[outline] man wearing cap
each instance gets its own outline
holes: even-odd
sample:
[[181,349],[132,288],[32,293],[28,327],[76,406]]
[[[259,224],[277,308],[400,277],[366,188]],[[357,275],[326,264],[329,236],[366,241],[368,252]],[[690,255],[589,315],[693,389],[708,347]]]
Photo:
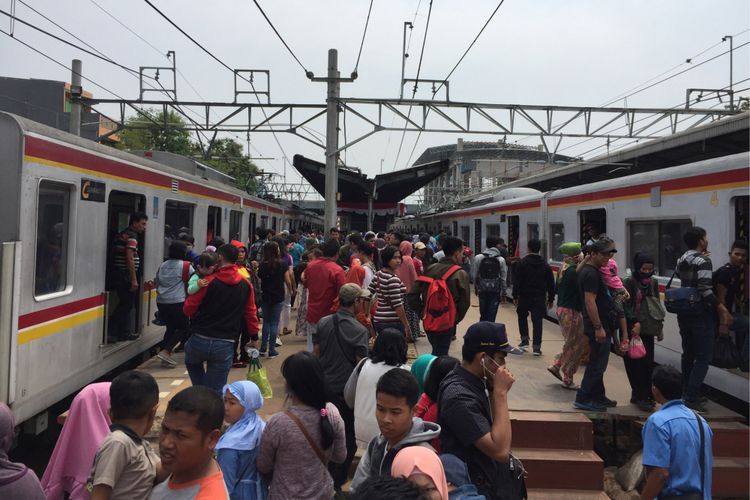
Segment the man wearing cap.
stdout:
[[613,303],[599,271],[617,251],[612,240],[599,239],[588,246],[590,252],[578,273],[579,294],[583,301],[582,313],[583,317],[583,330],[589,341],[589,360],[574,404],[576,408],[588,411],[606,411],[607,407],[616,406],[616,402],[606,397],[603,376],[607,367],[610,350],[610,339],[614,326],[612,317]]
[[346,404],[343,394],[345,385],[357,363],[367,356],[369,331],[355,318],[355,306],[357,301],[369,296],[369,292],[352,283],[346,283],[338,290],[339,309],[336,313],[323,317],[318,323],[312,336],[314,347],[313,354],[320,358],[328,392],[326,399],[337,407],[345,424],[347,455],[346,460],[340,464],[331,463],[329,467],[335,488],[339,489],[346,481],[348,471],[357,448],[355,435],[353,410]]
[[508,342],[505,325],[491,322],[479,322],[469,327],[465,335],[462,350],[462,363],[446,376],[440,386],[438,398],[438,423],[441,427],[440,443],[442,453],[449,453],[456,456],[468,465],[470,477],[480,493],[489,498],[505,497],[504,490],[508,485],[507,476],[512,437],[508,406],[508,393],[514,381],[513,375],[505,366],[505,358],[508,353],[521,354],[520,350],[511,346]]
[[[480,321],[495,321],[500,303],[505,301],[507,268],[505,260],[501,255],[499,247],[500,239],[495,236],[487,236],[486,241],[486,249],[475,257],[472,272],[472,276],[476,293],[479,299]],[[496,264],[488,266],[485,262],[485,268],[481,267],[485,259],[495,259]]]

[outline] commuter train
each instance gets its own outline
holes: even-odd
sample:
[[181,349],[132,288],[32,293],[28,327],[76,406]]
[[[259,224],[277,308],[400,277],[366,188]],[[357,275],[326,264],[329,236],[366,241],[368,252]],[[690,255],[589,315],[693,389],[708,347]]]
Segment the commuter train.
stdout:
[[[46,423],[46,408],[159,343],[164,329],[151,324],[157,293],[143,284],[155,276],[170,241],[180,232],[192,233],[199,252],[213,236],[247,242],[257,226],[277,229],[322,228],[322,219],[316,215],[257,198],[216,179],[222,174],[199,166],[196,173],[190,173],[80,138],[7,113],[0,113],[0,215],[0,399],[12,408],[19,422],[29,421],[42,429]],[[117,232],[127,226],[130,213],[141,210],[149,216],[147,228],[140,241],[140,288],[133,318],[137,341],[108,343],[108,316],[116,304],[116,293],[107,292],[110,247]]]
[[[526,252],[525,242],[534,237],[543,241],[542,252],[556,270],[563,258],[558,252],[559,245],[566,241],[587,241],[594,230],[614,239],[619,250],[615,257],[622,277],[627,275],[637,251],[646,251],[656,259],[655,272],[663,289],[673,272],[676,260],[686,249],[681,237],[686,229],[694,225],[707,229],[714,270],[726,263],[730,246],[735,239],[746,239],[748,234],[748,206],[750,179],[750,159],[747,152],[544,193],[528,188],[509,188],[496,194],[493,201],[462,209],[405,219],[395,222],[399,228],[408,232],[435,232],[444,229],[459,237],[476,252],[482,252],[486,236],[494,235],[505,239],[511,255],[523,256]],[[744,401],[748,401],[748,374],[735,370],[724,370],[712,366],[706,379],[707,384]],[[680,366],[681,343],[675,315],[667,314],[664,342],[657,343],[655,355],[657,362]]]

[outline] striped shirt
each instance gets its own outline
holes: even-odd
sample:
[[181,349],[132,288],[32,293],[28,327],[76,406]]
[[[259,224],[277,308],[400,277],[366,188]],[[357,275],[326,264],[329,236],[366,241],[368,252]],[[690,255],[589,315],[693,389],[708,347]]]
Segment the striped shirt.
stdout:
[[127,259],[126,256],[128,251],[132,249],[135,268],[136,273],[139,270],[140,258],[139,259],[137,234],[129,227],[116,235],[113,247],[113,263],[115,268],[122,271],[128,271]]
[[406,292],[406,288],[400,278],[384,269],[380,269],[374,277],[368,288],[371,293],[377,293],[377,309],[374,316],[374,321],[378,323],[396,322],[400,322],[400,318],[396,312],[396,308],[403,305],[403,297]]
[[688,250],[678,259],[675,273],[678,278],[680,278],[682,287],[691,287],[696,288],[702,296],[705,303],[714,309],[718,304],[718,300],[713,291],[713,280],[712,263],[709,257],[703,255],[694,250]]

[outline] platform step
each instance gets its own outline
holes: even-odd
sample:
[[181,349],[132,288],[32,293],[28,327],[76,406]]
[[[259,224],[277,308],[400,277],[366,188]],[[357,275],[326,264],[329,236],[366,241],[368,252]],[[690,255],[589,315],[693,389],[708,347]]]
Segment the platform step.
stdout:
[[528,473],[526,482],[528,488],[571,489],[603,491],[603,461],[593,450],[586,450],[524,448],[513,448],[513,455],[520,459]]
[[745,458],[750,456],[750,427],[738,422],[710,422],[710,426],[713,434],[713,455],[716,457],[736,457]]
[[604,491],[582,490],[552,489],[536,488],[528,489],[528,500],[547,500],[551,499],[560,500],[609,500],[609,496]]
[[747,498],[750,493],[750,487],[748,483],[748,478],[750,474],[750,461],[747,457],[743,458],[733,457],[714,457],[713,462],[712,493],[714,497]]
[[521,448],[542,448],[588,450],[593,449],[593,424],[585,415],[575,412],[562,413],[556,412],[511,411],[510,415],[512,428],[513,446]]

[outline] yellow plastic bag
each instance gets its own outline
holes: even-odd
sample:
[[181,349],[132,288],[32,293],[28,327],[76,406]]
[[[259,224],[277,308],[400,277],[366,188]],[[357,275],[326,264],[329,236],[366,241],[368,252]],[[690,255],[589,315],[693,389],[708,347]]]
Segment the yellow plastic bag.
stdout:
[[250,362],[249,369],[246,378],[247,380],[255,383],[258,387],[264,399],[270,399],[273,397],[273,393],[271,385],[268,379],[267,371],[261,364],[259,358],[252,358]]

